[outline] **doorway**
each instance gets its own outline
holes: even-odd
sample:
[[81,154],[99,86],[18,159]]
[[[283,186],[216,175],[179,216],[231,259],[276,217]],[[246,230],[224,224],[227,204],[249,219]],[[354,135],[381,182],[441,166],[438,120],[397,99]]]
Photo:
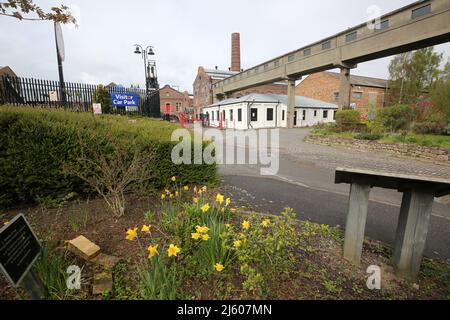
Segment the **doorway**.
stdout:
[[166,113],[170,113],[171,109],[171,107],[170,103],[166,103]]
[[294,114],[294,126],[297,126],[297,111],[295,111]]

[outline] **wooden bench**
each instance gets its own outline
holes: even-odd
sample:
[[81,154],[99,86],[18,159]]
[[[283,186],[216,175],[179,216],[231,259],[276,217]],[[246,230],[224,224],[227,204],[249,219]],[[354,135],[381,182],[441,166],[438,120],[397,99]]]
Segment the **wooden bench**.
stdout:
[[392,260],[396,274],[411,281],[415,281],[419,273],[425,245],[434,198],[450,194],[450,179],[431,178],[419,176],[379,172],[368,170],[337,168],[335,175],[335,183],[347,183],[351,185],[349,200],[349,208],[346,223],[344,247],[344,258],[358,265],[360,264],[364,237],[370,190],[373,187],[378,187],[397,190],[403,193],[403,196],[395,239],[394,250]]

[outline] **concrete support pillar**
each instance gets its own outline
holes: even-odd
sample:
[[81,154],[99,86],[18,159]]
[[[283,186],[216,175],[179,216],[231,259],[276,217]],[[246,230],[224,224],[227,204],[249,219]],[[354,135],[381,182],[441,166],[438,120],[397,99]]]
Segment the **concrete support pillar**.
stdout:
[[288,89],[287,93],[288,97],[287,110],[287,128],[293,128],[294,126],[295,103],[295,79],[289,79],[288,82]]
[[419,272],[424,250],[432,208],[434,197],[433,193],[427,193],[408,190],[404,192],[397,229],[393,258],[393,264],[397,275],[412,281],[416,280]]
[[344,258],[357,265],[361,264],[360,263],[363,245],[366,221],[370,190],[370,186],[356,182],[352,182],[351,186],[349,200],[349,206],[345,230],[344,251]]
[[341,67],[340,78],[339,102],[338,105],[339,109],[350,106],[350,95],[351,91],[350,72],[350,68],[346,67]]

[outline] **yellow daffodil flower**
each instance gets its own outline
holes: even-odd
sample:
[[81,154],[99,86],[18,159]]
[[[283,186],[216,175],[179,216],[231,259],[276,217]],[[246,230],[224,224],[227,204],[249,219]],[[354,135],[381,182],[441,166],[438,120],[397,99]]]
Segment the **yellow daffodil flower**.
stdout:
[[203,186],[202,189],[203,192],[207,192],[207,187],[205,186]]
[[137,236],[137,232],[138,228],[136,227],[133,229],[128,229],[126,233],[126,239],[130,241],[135,240],[133,239]]
[[149,253],[148,257],[149,259],[156,255],[157,253],[158,255],[157,247],[158,249],[158,245],[151,246],[151,244],[147,249],[147,250]]
[[216,263],[214,266],[215,270],[218,272],[220,272],[224,270],[224,266],[220,263]]
[[204,241],[208,241],[209,239],[209,235],[207,234],[203,234],[202,237],[203,242]]
[[233,242],[235,247],[237,248],[241,246],[242,245],[242,241],[241,240],[237,240]]
[[166,189],[165,188],[165,193],[168,195],[171,193],[170,190]]
[[218,205],[222,205],[222,204],[224,201],[224,196],[219,193],[218,193],[216,197],[216,201],[220,204]]
[[194,197],[193,199],[193,203],[197,204],[199,202],[199,198]]
[[231,204],[231,198],[227,198],[225,204],[227,207]]
[[195,233],[191,233],[191,238],[195,240],[199,240],[201,236],[201,234],[197,232]]
[[171,193],[170,192],[169,198],[172,199],[173,199],[174,195]]
[[148,225],[143,225],[141,231],[141,232],[145,232],[149,233],[150,231],[150,227],[152,226]]
[[166,194],[162,194],[161,196],[161,200],[164,200],[166,198]]
[[172,256],[176,256],[180,253],[181,249],[176,246],[172,244],[171,243],[167,251],[168,252],[168,256],[170,257]]
[[242,227],[244,230],[248,230],[250,227],[250,222],[246,220],[242,222]]
[[209,232],[209,228],[206,226],[196,226],[196,230],[197,232],[202,234],[207,233]]
[[176,180],[176,176],[174,176],[171,178],[172,182],[175,182]]
[[230,229],[232,227],[231,224],[227,224],[225,225],[227,229]]
[[201,209],[203,213],[204,213],[208,212],[210,208],[209,204],[206,204],[202,206]]
[[184,191],[188,191],[189,190],[189,186],[184,186],[183,189]]
[[264,219],[261,224],[264,228],[267,228],[270,224],[271,223],[270,219]]

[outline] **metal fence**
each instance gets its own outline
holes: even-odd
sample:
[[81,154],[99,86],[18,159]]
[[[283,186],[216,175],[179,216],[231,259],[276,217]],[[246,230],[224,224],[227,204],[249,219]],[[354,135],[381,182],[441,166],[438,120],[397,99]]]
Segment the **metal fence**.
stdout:
[[[62,87],[59,81],[54,81],[30,78],[25,78],[6,76],[0,76],[0,104],[7,104],[45,107],[54,108],[64,108],[70,110],[84,112],[92,112],[94,92],[99,88],[99,85],[94,85],[78,83],[64,82]],[[147,95],[145,89],[118,87],[105,87],[109,93],[134,93],[139,95],[139,104],[137,110],[130,111],[123,108],[111,108],[112,112],[117,113],[126,113],[137,114],[154,117],[160,117],[160,105],[159,90],[156,90]]]

